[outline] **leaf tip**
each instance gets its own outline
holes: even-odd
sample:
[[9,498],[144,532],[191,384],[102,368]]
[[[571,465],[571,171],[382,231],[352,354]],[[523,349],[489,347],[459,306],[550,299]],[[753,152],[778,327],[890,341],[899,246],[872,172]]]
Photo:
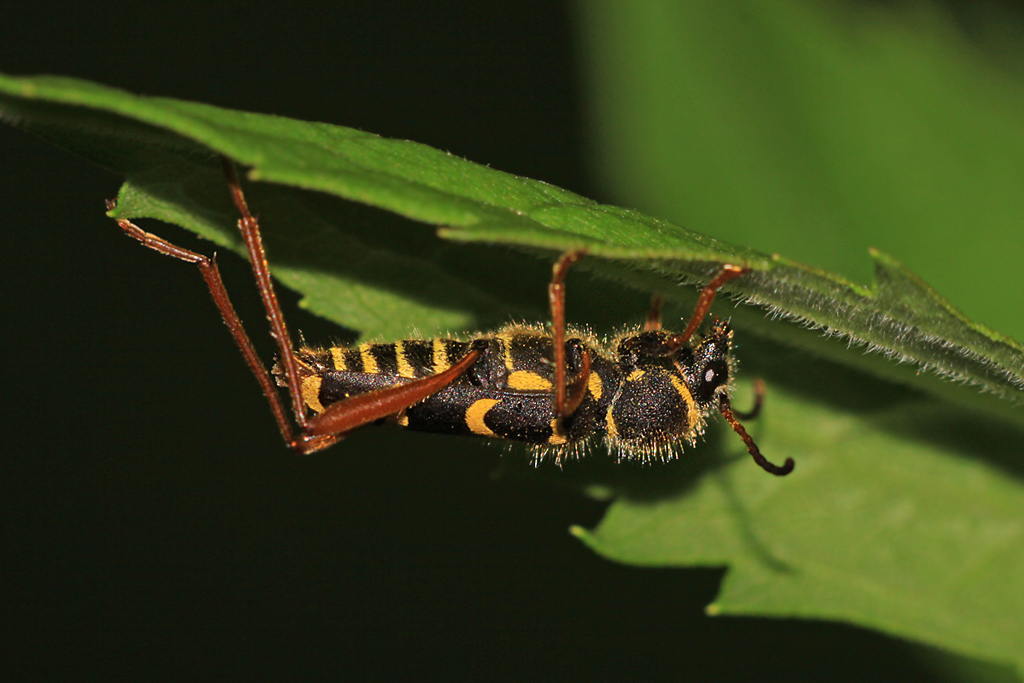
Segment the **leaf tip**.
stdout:
[[116,220],[119,216],[118,209],[118,201],[115,197],[115,199],[109,199],[105,200],[105,215],[111,218]]
[[584,545],[595,553],[602,554],[601,544],[595,534],[590,530],[578,525],[571,525],[569,528],[569,533],[581,541]]
[[449,239],[457,239],[458,228],[451,226],[439,226],[436,231],[438,236],[442,238]]

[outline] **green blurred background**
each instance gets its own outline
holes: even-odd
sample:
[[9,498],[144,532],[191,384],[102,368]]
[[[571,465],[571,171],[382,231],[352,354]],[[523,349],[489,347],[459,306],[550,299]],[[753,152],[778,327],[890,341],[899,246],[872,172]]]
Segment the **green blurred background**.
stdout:
[[630,205],[735,243],[788,257],[868,283],[872,277],[866,247],[876,247],[902,261],[973,319],[1019,340],[1024,338],[1024,72],[1020,9],[993,3],[746,1],[711,3],[647,0],[631,2],[586,2],[579,5],[588,101],[601,186],[616,203]]
[[[590,554],[565,532],[570,524],[595,525],[603,507],[568,491],[490,478],[501,451],[474,442],[367,429],[320,458],[291,459],[194,272],[138,249],[103,216],[102,200],[117,193],[118,179],[7,127],[0,127],[0,215],[5,237],[5,414],[8,436],[0,482],[5,562],[6,641],[15,653],[8,666],[27,677],[111,678],[157,673],[398,678],[808,680],[943,680],[961,670],[973,678],[1002,672],[851,627],[808,622],[704,617],[723,570],[649,570],[613,565]],[[502,170],[541,179],[603,201],[631,206],[724,239],[869,280],[868,246],[891,252],[977,321],[1024,339],[1023,237],[1020,18],[1008,3],[582,2],[569,5],[537,1],[500,7],[469,2],[349,5],[181,2],[166,6],[108,2],[8,9],[0,32],[0,68],[9,73],[64,73],[147,93],[346,125],[430,144]],[[236,258],[221,262],[244,318],[258,322],[262,314],[248,297],[249,275]],[[290,319],[311,340],[330,341],[339,331],[305,314],[286,296]],[[204,251],[208,245],[169,227],[160,233]],[[545,267],[537,265],[536,284],[542,298]]]

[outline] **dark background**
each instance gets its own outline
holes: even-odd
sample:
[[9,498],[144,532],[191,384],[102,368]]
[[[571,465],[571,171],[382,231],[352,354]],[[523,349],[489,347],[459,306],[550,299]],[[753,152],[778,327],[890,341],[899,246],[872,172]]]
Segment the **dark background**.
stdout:
[[[120,179],[7,126],[0,129],[0,227],[4,236],[5,443],[1,479],[5,669],[26,678],[122,678],[158,673],[203,678],[218,674],[337,677],[760,680],[932,680],[929,650],[854,628],[813,622],[704,617],[724,570],[648,570],[614,565],[592,554],[566,532],[570,524],[596,525],[604,507],[573,492],[530,482],[492,479],[502,450],[474,442],[367,428],[322,456],[296,460],[283,447],[268,412],[193,269],[142,250],[103,215],[103,199],[115,196]],[[0,33],[0,69],[11,74],[56,73],[87,78],[138,92],[335,123],[429,144],[502,170],[543,180],[600,199],[589,170],[570,6],[547,2],[374,4],[372,9],[330,4],[178,3],[172,5],[100,4],[6,10]],[[229,255],[221,263],[244,318],[260,321],[246,268]],[[312,340],[330,340],[338,331],[298,310],[286,295],[289,319]],[[174,228],[147,226],[180,243],[208,252],[210,247]]]

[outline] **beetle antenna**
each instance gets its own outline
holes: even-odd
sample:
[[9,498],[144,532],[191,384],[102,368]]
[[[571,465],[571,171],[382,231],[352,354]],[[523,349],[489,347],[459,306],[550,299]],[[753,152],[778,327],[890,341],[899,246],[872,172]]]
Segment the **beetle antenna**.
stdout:
[[750,411],[746,412],[730,407],[737,418],[744,420],[750,420],[756,418],[760,412],[766,391],[765,382],[759,378],[754,381],[755,401],[754,406]]
[[779,476],[784,476],[793,471],[795,464],[793,458],[787,458],[784,464],[780,467],[767,460],[760,452],[752,437],[746,431],[734,415],[727,397],[722,395],[719,402],[719,409],[732,428],[744,442],[748,451],[758,465],[767,472]]

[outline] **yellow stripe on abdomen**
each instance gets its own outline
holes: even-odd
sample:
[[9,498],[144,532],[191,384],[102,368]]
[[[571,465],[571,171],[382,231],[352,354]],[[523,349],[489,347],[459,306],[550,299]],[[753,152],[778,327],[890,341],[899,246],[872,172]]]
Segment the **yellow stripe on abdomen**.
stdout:
[[404,378],[414,378],[415,374],[414,370],[406,355],[403,341],[399,341],[394,343],[396,356],[398,375]]
[[369,374],[377,374],[379,370],[376,358],[372,353],[370,349],[371,344],[363,344],[358,347],[363,363],[363,372]]
[[450,366],[445,340],[441,339],[433,339],[433,346],[432,361],[433,371],[435,374],[447,370]]

